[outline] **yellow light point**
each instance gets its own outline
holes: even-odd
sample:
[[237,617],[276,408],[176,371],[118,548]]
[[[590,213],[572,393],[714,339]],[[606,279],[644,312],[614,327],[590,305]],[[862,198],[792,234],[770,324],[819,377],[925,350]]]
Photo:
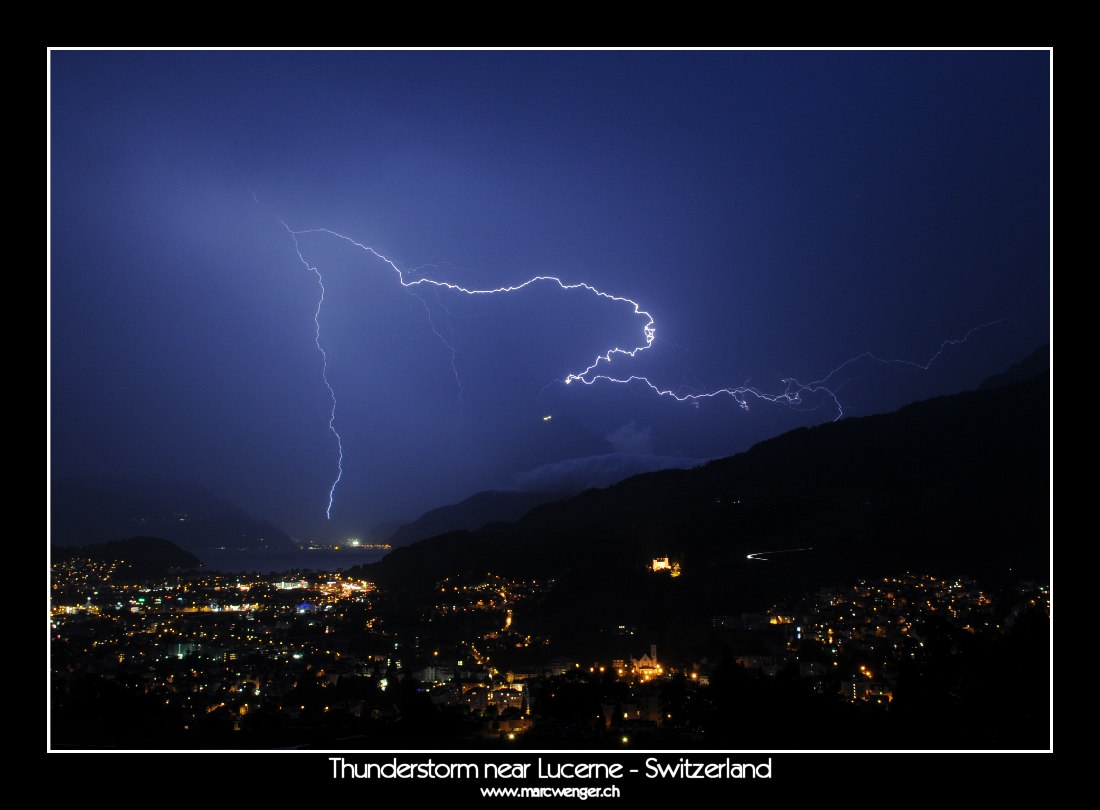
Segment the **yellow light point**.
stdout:
[[543,417],[543,421],[550,421],[552,418],[551,414]]

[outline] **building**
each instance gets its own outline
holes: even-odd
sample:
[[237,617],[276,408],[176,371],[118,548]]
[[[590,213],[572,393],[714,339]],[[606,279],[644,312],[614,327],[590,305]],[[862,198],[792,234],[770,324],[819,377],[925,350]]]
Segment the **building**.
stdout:
[[454,680],[455,671],[452,666],[440,664],[441,665],[430,665],[413,672],[412,676],[415,680],[426,683],[447,683]]
[[799,671],[800,677],[804,679],[809,678],[819,678],[824,676],[827,671],[827,667],[823,664],[818,662],[799,662]]
[[775,656],[749,655],[739,655],[734,658],[736,664],[746,669],[762,669],[768,667],[777,667],[777,662]]
[[880,683],[854,680],[841,682],[840,692],[842,699],[852,703],[861,702],[886,708],[892,700],[893,695],[892,690]]
[[663,668],[659,663],[657,657],[656,645],[652,644],[648,655],[644,654],[641,658],[637,659],[631,658],[631,664],[633,673],[644,680],[648,680],[663,675]]
[[488,704],[495,706],[499,710],[511,709],[526,710],[526,702],[522,689],[522,685],[518,688],[498,688],[491,691],[488,697]]
[[676,577],[680,576],[681,571],[679,563],[676,562],[670,563],[668,556],[660,558],[654,558],[652,561],[652,569],[654,572],[663,571],[669,571],[672,577]]

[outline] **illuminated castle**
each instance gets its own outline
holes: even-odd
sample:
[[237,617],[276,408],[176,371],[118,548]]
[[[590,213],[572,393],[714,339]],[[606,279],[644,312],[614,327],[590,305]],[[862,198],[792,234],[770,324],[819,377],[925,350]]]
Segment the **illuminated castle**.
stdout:
[[661,571],[669,571],[672,577],[678,577],[680,574],[680,565],[676,562],[670,564],[668,556],[660,558],[654,558],[652,562],[652,569],[654,572]]

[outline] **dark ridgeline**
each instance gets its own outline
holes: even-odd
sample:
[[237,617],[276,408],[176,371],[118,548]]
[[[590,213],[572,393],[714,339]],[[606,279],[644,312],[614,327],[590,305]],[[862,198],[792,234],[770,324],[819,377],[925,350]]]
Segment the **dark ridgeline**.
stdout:
[[[478,492],[460,502],[432,509],[411,522],[388,521],[373,528],[370,533],[372,542],[386,542],[396,548],[457,530],[474,531],[492,523],[517,521],[536,506],[569,497],[587,487],[579,481],[591,481],[594,477],[613,475],[615,481],[636,473],[642,464],[653,461],[656,457],[616,453],[614,444],[588,431],[574,417],[559,416],[523,422],[508,431],[508,452],[496,459],[492,466],[493,474],[500,480],[514,479],[512,486]],[[660,459],[673,462],[664,466],[685,466],[680,459]]]
[[1050,344],[1041,347],[1019,363],[1014,364],[1004,373],[992,376],[983,381],[979,386],[979,390],[987,390],[1012,384],[1031,380],[1041,374],[1049,372],[1050,368]]
[[[1049,375],[1040,369],[1030,380],[915,403],[890,414],[856,418],[793,431],[756,445],[746,452],[690,470],[671,470],[635,476],[603,490],[590,490],[568,500],[538,506],[514,524],[493,524],[473,532],[457,531],[397,549],[360,573],[386,588],[416,594],[449,576],[490,573],[513,579],[557,579],[556,587],[534,619],[549,635],[584,635],[584,628],[629,621],[675,640],[671,627],[721,614],[733,614],[817,587],[912,570],[970,575],[994,587],[1026,579],[1049,581]],[[654,577],[646,568],[653,558],[667,555],[682,565],[682,577]],[[761,561],[746,558],[751,552],[812,547]]]
[[367,531],[366,539],[368,543],[387,543],[397,530],[409,523],[408,520],[395,519],[378,522]]
[[75,547],[51,547],[51,557],[53,562],[84,559],[99,563],[119,563],[115,577],[135,581],[164,577],[170,570],[194,569],[201,565],[199,558],[164,538],[137,536],[126,539],[115,540],[104,543]]
[[287,534],[267,521],[253,519],[238,507],[193,484],[148,478],[120,479],[101,478],[53,482],[51,489],[51,544],[61,546],[101,543],[137,534],[163,537],[185,548],[197,551],[210,548],[284,549],[294,545]]
[[413,522],[401,526],[383,540],[395,547],[404,546],[457,529],[475,530],[494,522],[512,522],[518,520],[536,506],[561,497],[552,493],[488,490],[474,495],[456,504],[444,506],[429,511]]

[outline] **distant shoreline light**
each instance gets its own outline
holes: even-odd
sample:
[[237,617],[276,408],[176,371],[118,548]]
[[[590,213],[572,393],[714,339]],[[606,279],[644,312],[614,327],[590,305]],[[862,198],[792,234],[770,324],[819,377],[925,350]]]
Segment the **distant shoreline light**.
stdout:
[[392,545],[387,543],[373,544],[363,544],[358,543],[354,544],[318,545],[299,546],[298,550],[307,550],[311,551],[320,550],[326,551],[353,550],[392,550]]

